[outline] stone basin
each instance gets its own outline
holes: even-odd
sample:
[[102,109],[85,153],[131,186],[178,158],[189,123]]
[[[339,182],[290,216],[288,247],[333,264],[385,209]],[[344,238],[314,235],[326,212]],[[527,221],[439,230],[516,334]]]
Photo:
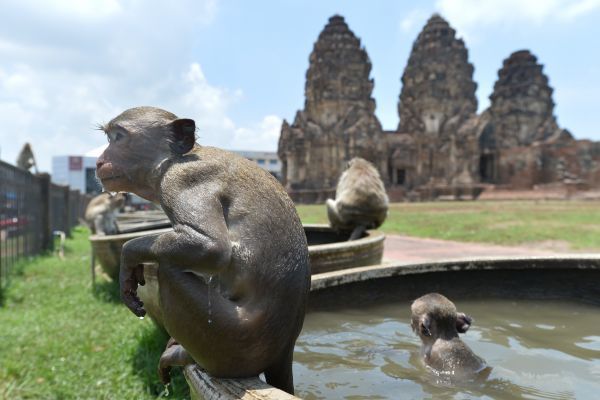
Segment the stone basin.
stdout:
[[[383,359],[383,376],[390,381],[395,392],[407,393],[407,397],[474,398],[488,396],[535,393],[541,381],[568,380],[569,374],[575,376],[574,386],[562,388],[576,399],[598,391],[597,382],[588,377],[596,373],[600,340],[592,322],[563,331],[561,325],[578,320],[573,310],[563,322],[559,313],[569,309],[569,304],[577,303],[596,319],[600,308],[600,254],[575,254],[566,256],[538,257],[458,259],[415,264],[399,263],[359,267],[313,275],[309,311],[305,328],[318,327],[322,330],[303,339],[304,331],[299,339],[294,364],[296,388],[301,395],[317,385],[311,381],[317,374],[322,384],[332,383],[335,394],[341,396],[352,395],[350,390],[353,386],[359,389],[355,395],[360,396],[381,385],[367,381],[371,373],[363,364],[364,360]],[[441,292],[459,305],[470,304],[477,310],[474,327],[465,336],[465,340],[472,340],[476,351],[496,349],[499,353],[480,353],[488,360],[500,378],[488,379],[483,386],[453,387],[439,387],[439,383],[426,381],[426,370],[404,369],[400,374],[390,366],[416,361],[418,346],[409,325],[408,306],[412,300],[428,292]],[[196,366],[188,366],[183,370],[194,398],[215,398],[247,395],[251,398],[278,399],[292,397],[266,385],[257,378],[241,380],[212,378]],[[385,333],[373,327],[357,337],[342,333],[341,339],[326,339],[339,325],[355,326],[354,322],[335,315],[344,310],[351,310],[349,315],[359,315],[391,330],[391,343],[369,345],[368,341],[376,341]],[[488,317],[481,315],[498,300],[511,306],[523,326],[505,323],[503,315]],[[362,359],[343,359],[331,345],[348,342]],[[317,372],[306,369],[307,348],[313,346],[316,350]],[[559,362],[574,366],[578,372],[587,368],[587,380],[567,369],[552,379],[554,371],[560,369]],[[327,379],[328,367],[351,378],[349,385]],[[372,311],[379,304],[387,304],[389,315],[378,322]],[[527,302],[540,303],[542,308],[527,320]],[[403,333],[388,317],[395,314],[406,320]],[[572,331],[571,335],[585,336],[574,342],[563,342],[560,338]],[[544,369],[538,379],[530,379],[536,372],[528,372],[528,368]],[[534,357],[550,359],[529,365],[525,361]],[[515,360],[513,368],[521,374],[512,371],[510,363],[501,364],[503,359]],[[313,316],[329,323],[310,323]],[[317,398],[326,398],[332,393],[318,392]],[[545,315],[559,324],[544,323]],[[548,395],[556,395],[556,388],[551,386]],[[331,361],[327,361],[322,351],[331,355]],[[525,336],[533,331],[538,332],[532,337]],[[460,309],[468,314],[470,309]]]
[[[347,241],[349,234],[343,234],[337,233],[327,225],[313,224],[308,224],[304,226],[307,238],[311,263],[311,270],[313,274],[326,272],[355,267],[379,264],[382,260],[385,235],[379,231],[367,231],[363,237],[352,242]],[[122,247],[126,241],[143,236],[168,232],[172,228],[165,228],[145,230],[143,225],[137,225],[137,231],[112,235],[90,235],[90,241],[97,260],[106,274],[115,280],[118,276],[120,255]],[[154,226],[147,223],[145,226]]]

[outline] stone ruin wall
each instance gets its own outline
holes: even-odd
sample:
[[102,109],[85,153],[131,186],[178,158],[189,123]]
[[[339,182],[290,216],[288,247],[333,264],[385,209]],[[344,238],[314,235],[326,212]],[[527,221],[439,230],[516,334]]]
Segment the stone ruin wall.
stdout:
[[554,113],[553,90],[549,85],[547,76],[543,72],[543,66],[537,62],[537,58],[526,49],[512,53],[504,62],[490,98],[492,105],[480,116],[482,133],[480,137],[480,148],[486,159],[490,173],[481,175],[482,181],[506,186],[515,189],[527,189],[535,186],[560,183],[567,184],[577,184],[583,187],[597,187],[600,159],[597,149],[598,145],[588,141],[575,140],[568,130],[559,128]]
[[[410,185],[416,186],[431,185],[447,185],[472,184],[475,180],[474,172],[470,158],[477,150],[477,144],[474,138],[464,135],[460,128],[467,120],[475,115],[477,108],[475,92],[477,86],[472,77],[474,68],[468,61],[468,52],[463,41],[455,37],[455,31],[439,15],[434,15],[429,20],[415,41],[406,67],[402,76],[402,87],[398,107],[400,118],[398,132],[412,137],[415,159],[410,175]],[[397,154],[393,158],[400,156],[398,149],[392,149]],[[402,181],[395,180],[398,185]]]
[[332,17],[320,35],[310,56],[305,91],[306,98],[304,110],[298,111],[292,124],[283,123],[278,152],[283,164],[284,184],[294,199],[306,202],[319,202],[334,195],[337,180],[349,158],[360,156],[374,162],[386,183],[391,199],[429,199],[439,197],[475,197],[489,186],[513,190],[529,189],[546,185],[564,185],[581,189],[600,188],[600,143],[574,139],[568,131],[559,127],[554,114],[553,91],[536,57],[527,50],[516,51],[504,60],[490,98],[490,107],[477,115],[476,84],[473,80],[473,66],[468,59],[468,50],[453,28],[439,15],[433,14],[415,41],[403,74],[398,106],[400,122],[396,131],[383,131],[375,115],[375,102],[372,97],[373,81],[370,77],[371,63],[365,50],[340,15]]
[[306,77],[304,110],[298,111],[292,124],[284,121],[279,142],[278,154],[282,162],[283,183],[294,199],[308,202],[323,201],[328,197],[333,197],[338,178],[351,158],[358,156],[373,162],[379,169],[383,177],[387,176],[387,146],[381,125],[375,115],[375,101],[371,96],[374,83],[370,78],[371,62],[364,48],[341,16],[332,16],[320,35],[309,58],[309,66]]

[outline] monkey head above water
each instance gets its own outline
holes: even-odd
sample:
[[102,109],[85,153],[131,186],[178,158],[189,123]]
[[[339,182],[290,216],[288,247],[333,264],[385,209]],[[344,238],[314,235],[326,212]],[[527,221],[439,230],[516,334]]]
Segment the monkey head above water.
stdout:
[[279,182],[255,163],[232,153],[195,144],[195,121],[182,119],[167,111],[150,107],[141,107],[126,110],[102,128],[108,136],[109,146],[97,161],[97,174],[108,191],[129,191],[160,204],[173,225],[171,232],[137,238],[124,244],[121,256],[120,281],[122,301],[138,316],[144,316],[145,310],[137,295],[137,287],[144,284],[143,262],[158,263],[159,302],[165,328],[172,338],[160,360],[159,371],[162,382],[169,382],[169,367],[196,362],[212,376],[231,378],[255,376],[263,372],[268,383],[288,392],[293,393],[292,358],[295,341],[302,327],[310,283],[309,257],[305,234],[293,203]]
[[419,298],[411,304],[412,317],[411,324],[412,328],[422,341],[421,352],[425,364],[439,375],[445,375],[460,379],[470,379],[478,376],[487,377],[491,370],[482,358],[478,357],[459,337],[459,333],[465,333],[471,325],[472,319],[464,313],[457,312],[455,305],[443,295],[436,293],[430,293]]
[[118,193],[114,195],[105,192],[93,198],[88,205],[85,212],[85,220],[93,234],[104,235],[117,233],[116,216],[117,212],[123,205],[125,201],[125,195],[122,193]]
[[366,229],[373,229],[379,227],[384,221],[387,215],[388,207],[388,199],[384,185],[376,168],[366,160],[356,157],[349,161],[348,167],[340,176],[336,190],[336,200],[328,199],[326,203],[329,221],[332,227],[339,231],[352,231],[350,240],[358,239]]

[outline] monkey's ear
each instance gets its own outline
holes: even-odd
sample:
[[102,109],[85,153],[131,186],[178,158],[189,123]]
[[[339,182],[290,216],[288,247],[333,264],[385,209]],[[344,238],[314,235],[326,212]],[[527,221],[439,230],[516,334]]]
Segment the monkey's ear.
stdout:
[[458,332],[461,333],[466,333],[470,327],[472,323],[473,319],[469,316],[463,313],[457,313],[456,327]]
[[195,143],[195,122],[191,119],[183,119],[177,119],[170,123],[172,135],[169,139],[169,143],[171,150],[178,154],[184,154],[189,152],[193,147]]
[[428,336],[426,337],[432,336],[430,329],[431,329],[431,322],[429,316],[425,316],[421,318],[421,320],[419,326],[420,333],[424,336]]

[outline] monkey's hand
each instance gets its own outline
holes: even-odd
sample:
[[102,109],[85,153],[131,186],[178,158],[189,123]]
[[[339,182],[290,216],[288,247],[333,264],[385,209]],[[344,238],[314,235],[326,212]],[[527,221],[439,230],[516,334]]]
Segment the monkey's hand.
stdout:
[[137,290],[138,284],[143,286],[145,284],[144,275],[144,269],[143,265],[131,260],[128,256],[129,253],[124,245],[121,257],[120,276],[119,274],[121,297],[123,302],[137,317],[143,317],[146,313],[142,302],[137,295]]

